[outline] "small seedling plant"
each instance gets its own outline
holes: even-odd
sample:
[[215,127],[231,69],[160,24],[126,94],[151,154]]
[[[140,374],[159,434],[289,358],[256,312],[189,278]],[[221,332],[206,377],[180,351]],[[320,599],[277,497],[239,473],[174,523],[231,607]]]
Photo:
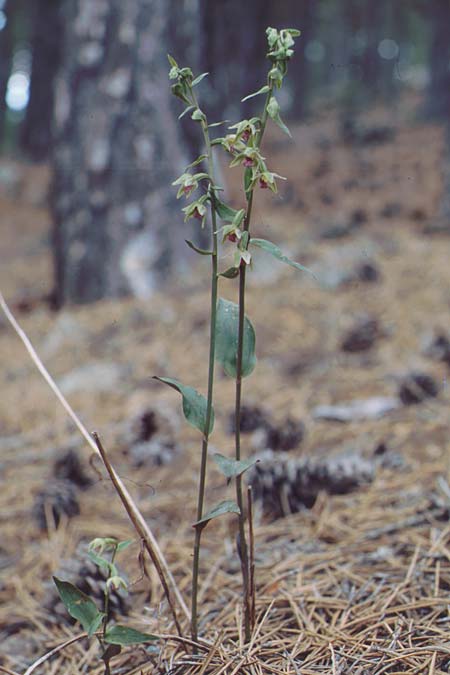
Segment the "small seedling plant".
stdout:
[[110,660],[119,654],[124,646],[148,643],[158,639],[154,636],[116,623],[111,623],[110,598],[112,591],[120,589],[127,591],[128,583],[120,574],[115,561],[116,555],[128,547],[133,542],[129,540],[120,542],[113,537],[106,537],[93,539],[88,546],[88,556],[106,578],[104,591],[103,608],[99,609],[96,602],[72,583],[53,577],[57,590],[62,601],[71,617],[80,622],[88,637],[97,639],[101,650],[101,658],[105,665],[105,675],[111,675]]
[[[186,105],[179,118],[188,115],[201,127],[204,150],[172,184],[178,188],[177,197],[186,199],[187,204],[182,210],[186,221],[197,218],[202,228],[208,226],[210,233],[210,249],[201,249],[188,239],[185,243],[198,254],[211,259],[209,349],[206,396],[175,378],[153,376],[159,381],[171,387],[181,395],[183,412],[187,422],[201,433],[201,456],[193,553],[190,623],[191,636],[194,652],[198,643],[198,602],[199,568],[202,533],[210,521],[226,514],[237,514],[239,527],[238,550],[242,573],[243,619],[244,637],[249,643],[254,622],[255,593],[253,555],[248,543],[252,527],[251,517],[246,521],[244,502],[243,475],[255,461],[242,457],[240,428],[243,379],[252,373],[256,365],[255,330],[246,313],[246,274],[253,266],[252,253],[255,248],[261,249],[278,260],[302,271],[310,272],[299,263],[291,260],[271,241],[251,236],[252,211],[256,191],[262,189],[277,193],[277,181],[285,179],[269,169],[266,158],[262,153],[262,143],[267,124],[270,119],[285,133],[291,135],[280,116],[280,106],[276,96],[287,73],[288,64],[294,53],[294,41],[300,34],[299,30],[267,28],[269,68],[266,83],[258,90],[244,98],[243,102],[256,97],[265,97],[261,114],[231,125],[224,136],[212,137],[213,131],[227,122],[210,123],[197,98],[197,87],[208,74],[204,73],[195,77],[190,67],[180,67],[173,57],[169,57],[172,93]],[[110,622],[109,601],[111,589],[127,586],[116,568],[115,557],[131,542],[119,542],[113,538],[100,538],[90,543],[89,556],[107,575],[103,609],[99,609],[94,601],[69,582],[54,578],[60,596],[70,615],[81,623],[89,637],[95,637],[101,646],[106,675],[110,674],[110,659],[120,653],[122,646],[153,641],[157,637]],[[233,458],[217,453],[212,457],[229,484],[234,481],[235,499],[222,501],[205,509],[205,500],[209,440],[214,428],[214,371],[217,362],[235,382],[235,450]],[[244,200],[240,208],[235,208],[224,201],[222,188],[216,183],[214,154],[216,150],[224,151],[230,160],[229,166],[241,168]],[[139,535],[152,553],[139,519],[127,505],[129,501],[113,470],[97,435],[93,434],[98,450]],[[238,303],[219,297],[219,281],[228,282],[238,282]],[[225,269],[219,269],[219,239],[233,263]],[[169,591],[164,584],[165,591],[180,635],[180,630]],[[92,445],[92,441],[80,423],[82,431]],[[247,503],[251,513],[251,498]],[[154,563],[158,556],[151,555]]]
[[[297,29],[278,30],[269,27],[267,31],[269,68],[266,83],[257,91],[244,98],[243,102],[256,97],[265,96],[261,115],[242,120],[230,126],[226,135],[212,138],[212,130],[226,123],[210,123],[198,100],[196,90],[208,73],[195,77],[190,67],[180,67],[173,57],[169,56],[170,69],[169,78],[174,81],[171,92],[186,105],[179,117],[188,116],[201,127],[205,151],[191,163],[173,184],[178,187],[177,197],[186,199],[188,204],[182,209],[186,220],[197,219],[202,228],[209,224],[211,245],[209,250],[201,249],[187,239],[186,244],[200,255],[211,258],[209,355],[206,397],[174,378],[156,377],[181,393],[184,414],[187,421],[202,433],[202,442],[193,559],[191,609],[191,638],[196,643],[198,638],[198,579],[202,532],[211,520],[228,513],[237,513],[239,523],[238,550],[242,571],[244,632],[246,641],[250,639],[254,614],[252,610],[254,595],[252,565],[249,555],[242,477],[253,461],[242,457],[240,429],[243,379],[252,373],[256,365],[255,330],[245,311],[247,270],[252,268],[252,248],[262,249],[277,259],[298,269],[305,270],[303,266],[285,256],[273,242],[251,236],[252,209],[256,190],[265,188],[277,193],[277,181],[284,178],[269,169],[266,158],[262,153],[262,142],[269,118],[286,134],[291,135],[280,116],[280,106],[275,94],[281,87],[294,51],[294,39],[301,34]],[[235,379],[235,451],[233,459],[215,453],[214,460],[228,481],[235,480],[236,499],[223,501],[205,511],[204,507],[209,439],[214,427],[214,362],[219,363],[227,375]],[[222,188],[215,182],[214,149],[223,150],[231,160],[229,166],[241,168],[245,199],[240,209],[233,208],[222,199]],[[218,297],[218,285],[220,280],[238,280],[238,304]],[[218,238],[230,249],[232,265],[223,270],[219,269]]]

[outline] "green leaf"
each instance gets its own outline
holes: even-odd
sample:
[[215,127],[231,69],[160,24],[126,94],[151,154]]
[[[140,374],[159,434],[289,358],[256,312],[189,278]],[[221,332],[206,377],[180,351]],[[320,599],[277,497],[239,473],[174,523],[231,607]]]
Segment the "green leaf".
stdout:
[[289,130],[282,120],[279,114],[279,106],[278,102],[275,97],[272,97],[267,107],[267,112],[274,122],[278,125],[280,129],[290,137],[292,136]]
[[195,108],[194,104],[189,106],[188,105],[178,117],[179,120],[183,118],[186,114]]
[[202,530],[209,522],[209,521],[222,515],[229,513],[233,513],[240,514],[240,510],[238,506],[234,501],[230,500],[226,500],[221,502],[214,507],[209,511],[200,519],[193,524],[193,527],[200,527]]
[[196,108],[193,112],[191,116],[191,119],[195,121],[203,121],[206,119],[205,114],[201,110],[200,108]]
[[[164,383],[175,389],[182,395],[183,404],[183,412],[185,417],[189,424],[205,434],[206,426],[207,399],[193,388],[182,384],[177,380],[171,378],[154,376],[155,379]],[[208,434],[212,432],[214,425],[214,410],[212,408]]]
[[227,222],[233,222],[234,218],[235,218],[238,211],[228,206],[223,202],[216,197],[214,201],[215,209],[217,213],[221,219]]
[[150,642],[158,639],[157,636],[139,631],[134,629],[119,625],[114,625],[106,630],[105,637],[105,643],[124,646]]
[[269,85],[265,85],[257,91],[248,95],[242,99],[241,98],[241,102],[244,102],[250,99],[259,95],[267,93],[270,89]]
[[95,633],[100,627],[101,626],[106,615],[102,612],[99,612],[98,614],[91,623],[87,630],[89,638],[90,637],[95,634]]
[[68,612],[72,617],[80,622],[83,627],[91,636],[96,629],[95,626],[98,628],[103,618],[103,613],[99,611],[93,600],[74,585],[69,582],[58,579],[56,576],[53,576],[53,580],[57,588],[60,597]]
[[[234,303],[220,298],[218,304],[217,310],[216,331],[216,343],[215,358],[222,366],[227,374],[232,377],[237,377],[238,328],[239,330],[239,307]],[[244,323],[244,333],[241,376],[244,377],[250,375],[256,365],[255,344],[255,331],[249,319],[245,316]]]
[[204,256],[213,255],[213,251],[211,251],[199,248],[192,242],[188,240],[185,240],[185,242],[188,246],[190,248],[199,254]]
[[219,453],[215,453],[213,458],[222,474],[229,479],[241,475],[257,462],[258,460],[253,459],[241,460],[234,460],[224,456]]
[[208,124],[208,128],[214,128],[220,126],[229,121],[230,120],[224,120],[219,122]]
[[229,268],[223,272],[218,274],[218,276],[219,276],[230,279],[236,278],[239,274],[239,268],[233,267]]
[[121,551],[126,549],[127,548],[132,544],[134,540],[130,539],[131,540],[125,540],[121,542],[118,543],[117,548],[117,552],[121,552]]
[[109,574],[111,569],[115,567],[113,563],[108,560],[100,555],[94,550],[88,550],[88,557],[100,568]]
[[169,54],[167,55],[169,63],[172,67],[177,68],[178,68],[178,64],[173,57]]
[[282,253],[279,247],[274,244],[268,240],[255,238],[251,238],[250,241],[251,244],[260,248],[267,252],[280,261],[289,265],[297,269],[308,273],[314,276],[311,270],[305,267],[299,263],[292,260]]
[[206,72],[198,76],[192,81],[191,86],[193,87],[200,83],[200,82],[210,73]]
[[186,167],[186,169],[192,168],[198,165],[199,164],[208,157],[206,154],[202,154],[195,160]]

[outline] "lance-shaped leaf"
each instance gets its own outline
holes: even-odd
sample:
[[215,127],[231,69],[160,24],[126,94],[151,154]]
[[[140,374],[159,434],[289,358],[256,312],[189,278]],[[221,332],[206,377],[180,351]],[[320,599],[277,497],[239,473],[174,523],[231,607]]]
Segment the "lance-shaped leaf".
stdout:
[[195,106],[193,105],[188,105],[178,117],[179,121],[180,120],[187,114],[195,108]]
[[[184,385],[177,380],[171,378],[154,376],[155,379],[168,385],[178,391],[182,396],[183,413],[188,423],[203,433],[205,433],[206,427],[206,422],[207,402],[206,398],[192,387]],[[208,434],[212,432],[214,424],[214,411],[212,408]]]
[[209,511],[200,519],[193,524],[193,527],[202,529],[213,519],[225,514],[230,513],[240,514],[240,510],[238,506],[234,501],[230,500],[226,500],[221,502],[214,507]]
[[59,595],[69,614],[75,619],[80,622],[84,629],[91,636],[100,626],[104,617],[104,613],[100,612],[93,600],[74,585],[69,582],[61,580],[54,576],[53,580],[57,588]]
[[[218,304],[217,310],[216,331],[216,343],[215,358],[222,366],[227,374],[232,377],[237,377],[238,330],[239,332],[239,307],[234,303],[220,298]],[[251,374],[256,364],[255,345],[255,331],[249,319],[245,316],[244,323],[244,332],[241,375],[245,377]]]
[[299,263],[292,260],[282,253],[279,247],[267,240],[255,238],[250,238],[250,244],[258,247],[270,254],[278,260],[295,268],[313,275],[312,271]]
[[278,125],[280,129],[290,137],[291,137],[291,133],[287,127],[281,119],[279,112],[280,108],[278,102],[275,97],[272,97],[267,107],[267,112],[274,122]]
[[188,246],[190,248],[196,252],[201,255],[208,256],[213,255],[213,252],[208,250],[202,249],[198,247],[192,242],[189,240],[185,240],[185,242]]
[[198,76],[192,81],[192,85],[193,87],[199,84],[199,83],[210,73],[206,72]]
[[215,453],[213,457],[214,460],[222,474],[228,479],[241,475],[257,462],[259,460],[252,459],[240,460],[236,460],[228,458],[219,453]]
[[221,219],[227,222],[233,222],[234,218],[235,218],[238,211],[226,205],[226,204],[216,197],[214,201],[215,210]]
[[158,637],[154,635],[145,633],[134,629],[119,625],[114,625],[106,630],[105,637],[105,642],[109,644],[119,645],[123,646],[128,645],[139,644],[153,641],[158,639]]
[[252,93],[241,99],[241,102],[244,102],[252,98],[262,94],[267,93],[270,89],[268,85],[265,85],[257,91]]

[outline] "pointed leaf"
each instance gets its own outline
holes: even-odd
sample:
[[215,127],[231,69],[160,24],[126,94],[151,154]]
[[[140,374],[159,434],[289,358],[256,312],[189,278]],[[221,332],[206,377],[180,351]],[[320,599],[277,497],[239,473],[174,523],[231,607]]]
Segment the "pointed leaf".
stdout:
[[117,552],[119,552],[126,549],[127,548],[132,544],[134,540],[130,539],[131,540],[125,540],[118,543],[117,548]]
[[285,133],[291,138],[291,133],[287,127],[281,119],[279,112],[280,108],[279,104],[275,97],[272,97],[267,106],[267,111],[269,115],[272,119],[282,130]]
[[222,125],[225,123],[229,122],[229,120],[222,120],[222,121],[214,123],[208,124],[208,128],[214,128]]
[[241,475],[258,461],[254,459],[240,460],[239,461],[228,458],[219,453],[215,453],[213,458],[222,474],[227,478],[235,477]]
[[169,63],[172,67],[178,68],[178,64],[173,57],[169,54],[167,55]]
[[257,91],[248,95],[242,99],[241,98],[241,102],[244,102],[252,98],[262,94],[267,93],[270,89],[268,85],[265,85]]
[[232,223],[238,211],[228,206],[219,199],[218,200],[217,195],[214,201],[215,209],[220,218],[225,221]]
[[139,631],[134,629],[119,625],[114,625],[106,630],[105,637],[105,642],[109,644],[119,645],[123,646],[144,643],[157,640],[157,636]]
[[293,138],[289,129],[282,120],[279,114],[272,118],[275,123],[283,132],[291,138]]
[[[190,386],[185,386],[177,380],[171,378],[154,376],[155,379],[164,383],[172,387],[182,395],[183,412],[185,417],[189,424],[203,433],[205,433],[206,425],[207,402],[206,398]],[[212,432],[214,425],[214,411],[212,408],[208,434]]]
[[218,274],[218,276],[219,276],[230,279],[236,278],[239,274],[239,268],[235,267],[231,267],[229,268],[223,272]]
[[74,585],[66,581],[61,580],[53,575],[53,580],[57,588],[60,597],[68,612],[72,617],[80,622],[84,629],[91,635],[93,626],[99,621],[99,626],[104,615],[98,609],[93,600]]
[[195,86],[201,82],[209,73],[207,72],[205,72],[196,77],[192,82],[192,85],[190,86]]
[[186,169],[192,168],[196,166],[202,162],[203,160],[207,159],[207,155],[206,154],[202,154],[195,160],[186,167]]
[[[239,329],[239,307],[234,303],[220,298],[218,304],[217,310],[216,337],[216,345],[215,358],[222,366],[227,374],[232,377],[237,377],[237,371],[238,331]],[[255,344],[255,331],[249,319],[245,316],[244,325],[244,335],[242,361],[242,378],[250,375],[256,365]]]
[[209,511],[199,520],[193,524],[193,527],[199,527],[203,529],[209,522],[211,520],[225,514],[229,513],[233,513],[240,514],[240,510],[238,506],[234,501],[230,500],[226,500],[221,502],[214,507]]
[[190,241],[189,240],[185,240],[185,242],[188,246],[190,248],[199,254],[204,256],[213,255],[213,252],[198,247]]
[[299,263],[292,260],[282,253],[279,247],[267,240],[263,239],[251,238],[250,241],[251,244],[260,248],[267,252],[280,261],[289,265],[297,269],[308,273],[314,275],[311,270],[305,267]]
[[105,617],[106,616],[104,612],[98,612],[98,614],[91,623],[87,630],[89,638],[90,637],[95,634],[95,632],[99,629],[102,624]]
[[180,120],[188,113],[196,107],[194,105],[190,105],[189,107],[188,105],[178,117],[179,121]]

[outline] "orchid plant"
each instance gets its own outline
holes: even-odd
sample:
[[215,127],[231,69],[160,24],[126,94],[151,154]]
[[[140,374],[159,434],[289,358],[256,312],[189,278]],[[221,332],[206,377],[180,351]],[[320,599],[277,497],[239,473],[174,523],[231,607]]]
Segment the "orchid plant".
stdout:
[[[262,142],[269,118],[286,134],[291,135],[280,116],[280,106],[275,93],[281,88],[294,52],[294,41],[300,34],[299,30],[267,28],[269,68],[266,83],[257,91],[244,98],[243,102],[255,97],[265,96],[261,115],[242,120],[228,127],[226,135],[212,138],[213,131],[225,122],[210,123],[197,98],[197,88],[208,73],[195,77],[190,67],[180,67],[173,57],[169,56],[172,93],[186,105],[179,118],[189,114],[192,120],[200,125],[205,149],[172,184],[178,188],[177,197],[188,201],[183,210],[185,220],[198,219],[202,228],[209,224],[211,245],[208,250],[199,249],[192,241],[185,241],[190,248],[211,260],[209,351],[209,361],[206,396],[172,378],[155,377],[181,393],[185,419],[203,434],[193,557],[191,608],[191,632],[194,643],[198,640],[198,587],[202,531],[212,519],[228,513],[237,513],[239,524],[238,551],[242,567],[244,632],[246,641],[250,640],[253,620],[252,607],[252,566],[249,557],[242,479],[243,474],[254,462],[241,456],[240,422],[243,379],[252,373],[256,364],[254,327],[245,312],[247,271],[252,267],[252,248],[261,248],[279,260],[301,270],[307,269],[286,257],[276,245],[266,239],[252,238],[250,229],[255,191],[267,188],[276,194],[278,181],[285,179],[269,169],[266,158],[262,152]],[[205,511],[205,491],[209,440],[214,424],[214,363],[219,362],[226,374],[235,379],[235,451],[233,459],[216,453],[213,459],[228,481],[234,480],[236,499],[223,501]],[[230,168],[237,167],[242,170],[245,201],[237,210],[225,202],[215,177],[214,152],[218,148],[229,156]],[[219,279],[238,279],[238,304],[218,297]],[[220,271],[218,253],[219,237],[224,245],[231,248],[232,266]]]

